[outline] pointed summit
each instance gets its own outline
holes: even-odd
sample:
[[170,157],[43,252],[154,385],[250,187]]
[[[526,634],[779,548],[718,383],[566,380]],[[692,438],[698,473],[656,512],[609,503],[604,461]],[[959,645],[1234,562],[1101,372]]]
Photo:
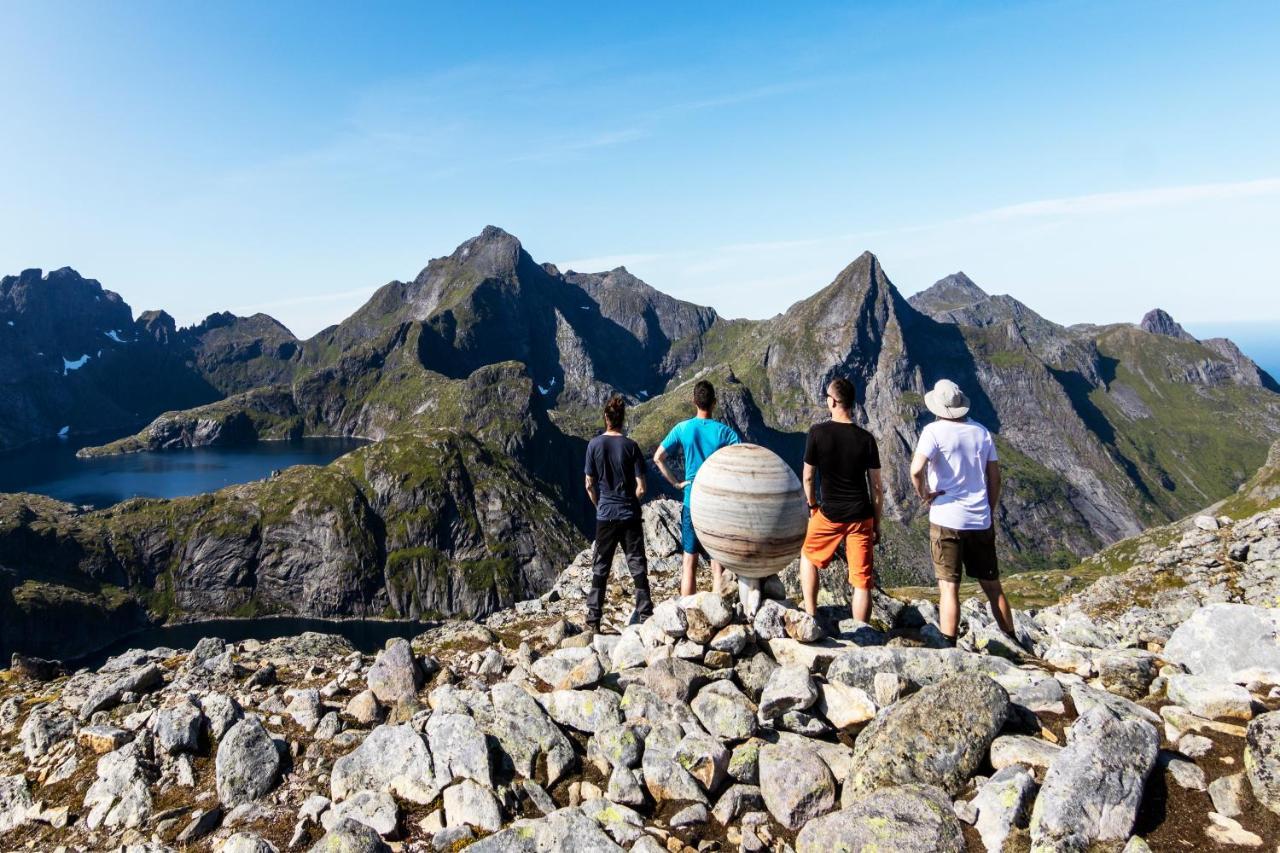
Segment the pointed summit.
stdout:
[[449,257],[450,261],[473,269],[483,277],[501,277],[514,273],[523,253],[523,248],[518,238],[499,227],[490,225],[484,228],[480,234],[462,243]]
[[1192,341],[1197,340],[1191,335],[1165,311],[1159,308],[1155,308],[1144,315],[1139,324],[1139,328],[1150,333],[1183,340]]
[[991,297],[961,270],[941,279],[928,288],[910,297],[909,301],[913,307],[927,314],[934,316],[969,307],[987,300]]

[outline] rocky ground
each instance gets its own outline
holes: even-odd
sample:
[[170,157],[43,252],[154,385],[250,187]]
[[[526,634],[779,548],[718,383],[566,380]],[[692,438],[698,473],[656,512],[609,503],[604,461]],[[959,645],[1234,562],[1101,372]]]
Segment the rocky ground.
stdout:
[[262,643],[204,640],[193,650],[139,649],[70,676],[37,660],[19,660],[0,676],[0,849],[284,851],[468,850],[795,850],[1275,850],[1280,829],[1280,509],[1233,521],[1203,515],[1183,523],[1175,540],[1145,544],[1133,567],[1042,611],[1018,611],[1019,644],[1001,635],[979,601],[967,601],[959,649],[940,648],[934,604],[877,595],[872,624],[855,623],[833,604],[812,620],[785,601],[769,600],[748,623],[732,590],[679,598],[676,505],[654,501],[645,511],[657,613],[643,624],[631,624],[627,573],[615,566],[603,634],[580,633],[590,554],[573,561],[549,593],[477,622],[448,622],[369,657],[336,637],[310,634]]

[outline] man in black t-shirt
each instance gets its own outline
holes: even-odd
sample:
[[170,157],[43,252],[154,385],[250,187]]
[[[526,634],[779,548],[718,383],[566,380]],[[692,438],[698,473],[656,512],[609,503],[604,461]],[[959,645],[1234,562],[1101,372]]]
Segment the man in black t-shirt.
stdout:
[[605,432],[592,439],[587,448],[584,473],[586,490],[596,509],[597,522],[591,586],[587,601],[586,625],[589,630],[598,632],[607,581],[617,547],[622,546],[635,589],[636,606],[633,620],[644,621],[653,611],[647,569],[640,503],[646,492],[644,456],[636,442],[622,434],[626,405],[623,397],[615,395],[604,405]]
[[[818,580],[816,571],[829,565],[841,541],[845,542],[850,584],[853,588],[852,616],[865,623],[870,618],[874,560],[873,547],[879,542],[883,492],[877,443],[871,434],[853,423],[851,414],[855,399],[853,384],[846,379],[837,377],[827,387],[824,398],[832,419],[813,426],[808,433],[804,459],[803,482],[810,513],[810,519],[801,556],[800,575],[806,611],[812,615],[816,610]],[[818,502],[814,479],[815,471],[820,478],[822,500]]]

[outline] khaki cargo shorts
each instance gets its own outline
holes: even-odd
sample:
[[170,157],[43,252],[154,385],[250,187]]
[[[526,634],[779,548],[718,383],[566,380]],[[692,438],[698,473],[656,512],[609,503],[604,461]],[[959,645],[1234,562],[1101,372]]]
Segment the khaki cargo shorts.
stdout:
[[931,555],[936,577],[939,581],[957,582],[961,581],[961,568],[973,580],[997,580],[999,576],[995,539],[994,525],[984,530],[956,530],[931,523],[930,528]]

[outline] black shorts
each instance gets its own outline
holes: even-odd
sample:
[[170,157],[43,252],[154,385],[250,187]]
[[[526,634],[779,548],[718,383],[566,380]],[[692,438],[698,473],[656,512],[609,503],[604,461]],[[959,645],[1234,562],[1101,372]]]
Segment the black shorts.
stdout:
[[956,530],[930,523],[930,543],[932,560],[936,577],[939,581],[960,582],[962,569],[973,580],[997,580],[999,576],[995,539],[994,525],[983,530]]

